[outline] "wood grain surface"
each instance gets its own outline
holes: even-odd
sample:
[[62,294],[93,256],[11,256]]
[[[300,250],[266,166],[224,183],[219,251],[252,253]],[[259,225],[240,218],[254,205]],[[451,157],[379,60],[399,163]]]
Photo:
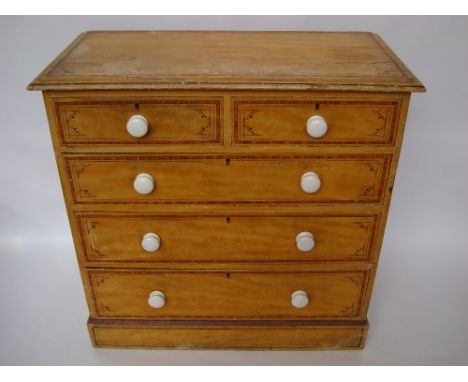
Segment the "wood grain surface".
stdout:
[[77,89],[113,89],[144,88],[148,89],[195,88],[234,89],[238,88],[287,90],[300,89],[330,90],[425,91],[424,87],[380,38],[377,34],[362,32],[239,32],[177,31],[173,32],[147,31],[131,32],[102,31],[83,33],[30,84],[29,89],[52,90]]
[[[191,319],[326,319],[330,318],[341,319],[362,318],[364,296],[369,276],[369,271],[302,271],[265,272],[259,271],[205,272],[201,271],[109,270],[92,269],[87,271],[92,291],[97,317],[126,318]],[[291,305],[291,294],[297,290],[302,290],[308,293],[310,301],[306,307],[299,309]],[[166,303],[162,308],[156,309],[149,306],[147,301],[150,293],[155,290],[163,292],[166,297]]]
[[[378,203],[382,201],[382,196],[391,157],[383,154],[367,156],[342,156],[338,155],[320,156],[309,155],[259,156],[125,156],[65,156],[66,164],[73,191],[74,203],[268,203],[355,203],[359,202]],[[136,192],[133,187],[133,181],[139,173],[148,173],[154,178],[155,188],[150,194],[142,195]],[[318,174],[321,181],[321,187],[317,192],[309,194],[302,190],[300,185],[302,174],[312,171]]]
[[154,348],[183,349],[236,349],[281,350],[321,350],[344,349],[359,349],[363,347],[368,327],[367,321],[328,322],[310,321],[299,321],[294,323],[277,321],[270,322],[240,321],[233,322],[225,321],[220,325],[211,321],[203,322],[116,320],[90,319],[87,324],[94,345],[98,347]]
[[[395,129],[399,112],[400,100],[349,100],[344,99],[326,100],[315,99],[306,97],[300,98],[239,98],[232,98],[233,128],[233,144],[292,144],[296,145],[327,144],[393,144],[395,136]],[[307,134],[306,125],[308,118],[314,115],[322,116],[327,121],[328,131],[324,136],[319,138],[312,138]]]
[[[55,103],[58,122],[59,135],[62,143],[70,145],[111,144],[191,144],[222,143],[221,113],[222,109],[222,98],[209,99],[192,97],[186,98],[155,97],[143,100],[114,100],[104,99],[91,100],[87,99],[59,102]],[[143,115],[149,123],[149,131],[141,140],[129,135],[126,129],[127,120],[134,115]]]
[[[126,213],[121,215],[107,214],[78,214],[77,218],[87,263],[150,263],[179,262],[183,263],[204,262],[310,262],[333,261],[368,261],[371,255],[377,229],[379,216],[373,215],[332,216],[324,215],[299,214],[279,215],[217,215],[160,215]],[[157,233],[162,241],[158,252],[146,252],[141,245],[143,235],[149,232]],[[314,236],[315,246],[310,252],[304,252],[297,249],[296,236],[303,231],[311,232]]]

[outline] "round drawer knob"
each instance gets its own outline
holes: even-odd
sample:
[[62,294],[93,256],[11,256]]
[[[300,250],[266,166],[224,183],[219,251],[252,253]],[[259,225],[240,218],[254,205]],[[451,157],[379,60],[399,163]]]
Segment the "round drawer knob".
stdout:
[[138,138],[142,137],[146,135],[148,131],[148,122],[146,118],[140,115],[133,115],[133,116],[128,119],[126,127],[128,132],[132,137]]
[[134,181],[134,190],[140,194],[144,195],[148,194],[152,192],[154,188],[154,180],[152,176],[146,173],[142,173],[137,175]]
[[296,237],[296,241],[297,247],[300,251],[305,252],[311,251],[314,248],[315,244],[314,237],[312,233],[308,232],[300,232]]
[[298,291],[293,292],[291,296],[291,304],[296,308],[303,308],[308,305],[309,301],[309,300],[308,296],[306,292],[301,290],[296,290]]
[[315,138],[319,138],[325,135],[326,134],[328,129],[328,125],[326,121],[323,117],[318,115],[314,115],[307,120],[307,132],[309,136]]
[[321,183],[319,176],[314,172],[308,172],[304,174],[303,174],[301,178],[301,187],[304,192],[309,193],[314,193],[320,189]]
[[142,247],[145,251],[150,252],[157,252],[160,246],[160,238],[158,234],[150,232],[152,233],[146,233],[143,238],[141,244]]
[[148,300],[148,304],[150,307],[158,309],[158,308],[162,308],[165,304],[165,296],[163,292],[159,291],[152,291],[149,296]]

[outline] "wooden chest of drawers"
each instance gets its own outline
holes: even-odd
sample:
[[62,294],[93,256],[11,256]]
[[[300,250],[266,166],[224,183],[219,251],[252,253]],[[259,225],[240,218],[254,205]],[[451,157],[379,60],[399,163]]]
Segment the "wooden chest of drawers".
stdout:
[[82,34],[29,85],[30,90],[42,90],[90,315],[88,326],[94,346],[185,348],[344,349],[363,347],[367,331],[367,313],[385,227],[411,92],[426,90],[375,33],[262,32],[90,32]]

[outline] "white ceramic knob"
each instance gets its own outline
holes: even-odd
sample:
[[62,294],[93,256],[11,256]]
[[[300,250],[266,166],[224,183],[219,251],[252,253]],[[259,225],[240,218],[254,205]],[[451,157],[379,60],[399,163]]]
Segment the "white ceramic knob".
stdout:
[[158,308],[162,308],[165,304],[165,296],[163,292],[159,291],[152,291],[149,296],[148,299],[148,304],[150,307],[158,309]]
[[139,193],[140,194],[144,195],[148,194],[152,192],[154,188],[154,180],[152,176],[146,173],[142,173],[137,175],[133,183],[135,191]]
[[315,138],[319,138],[325,135],[326,134],[328,129],[328,125],[326,121],[323,117],[318,115],[314,115],[307,120],[307,132],[309,136]]
[[146,118],[140,115],[132,115],[134,116],[130,117],[127,123],[126,127],[129,134],[134,137],[138,138],[142,137],[146,135],[148,131],[148,126],[149,124]]
[[291,304],[296,308],[303,308],[308,305],[309,301],[309,300],[308,296],[306,292],[301,290],[296,290],[298,291],[293,292],[291,296]]
[[312,233],[308,232],[300,232],[296,237],[296,241],[297,247],[300,251],[305,252],[311,251],[314,248],[315,244],[314,237]]
[[158,234],[150,232],[152,233],[146,233],[143,237],[141,244],[142,247],[145,251],[150,252],[157,252],[160,246],[160,238]]
[[321,183],[319,176],[314,172],[307,172],[302,175],[301,180],[301,184],[300,184],[303,191],[307,193],[314,193],[320,189]]

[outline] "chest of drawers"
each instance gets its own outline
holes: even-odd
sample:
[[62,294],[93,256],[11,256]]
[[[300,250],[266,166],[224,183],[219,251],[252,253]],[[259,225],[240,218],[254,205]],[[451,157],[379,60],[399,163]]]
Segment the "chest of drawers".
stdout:
[[367,331],[367,313],[388,211],[411,93],[426,90],[377,35],[368,33],[262,32],[88,32],[81,35],[30,84],[29,89],[42,91],[90,316],[88,326],[93,345],[109,347],[303,349],[350,349],[363,347]]

